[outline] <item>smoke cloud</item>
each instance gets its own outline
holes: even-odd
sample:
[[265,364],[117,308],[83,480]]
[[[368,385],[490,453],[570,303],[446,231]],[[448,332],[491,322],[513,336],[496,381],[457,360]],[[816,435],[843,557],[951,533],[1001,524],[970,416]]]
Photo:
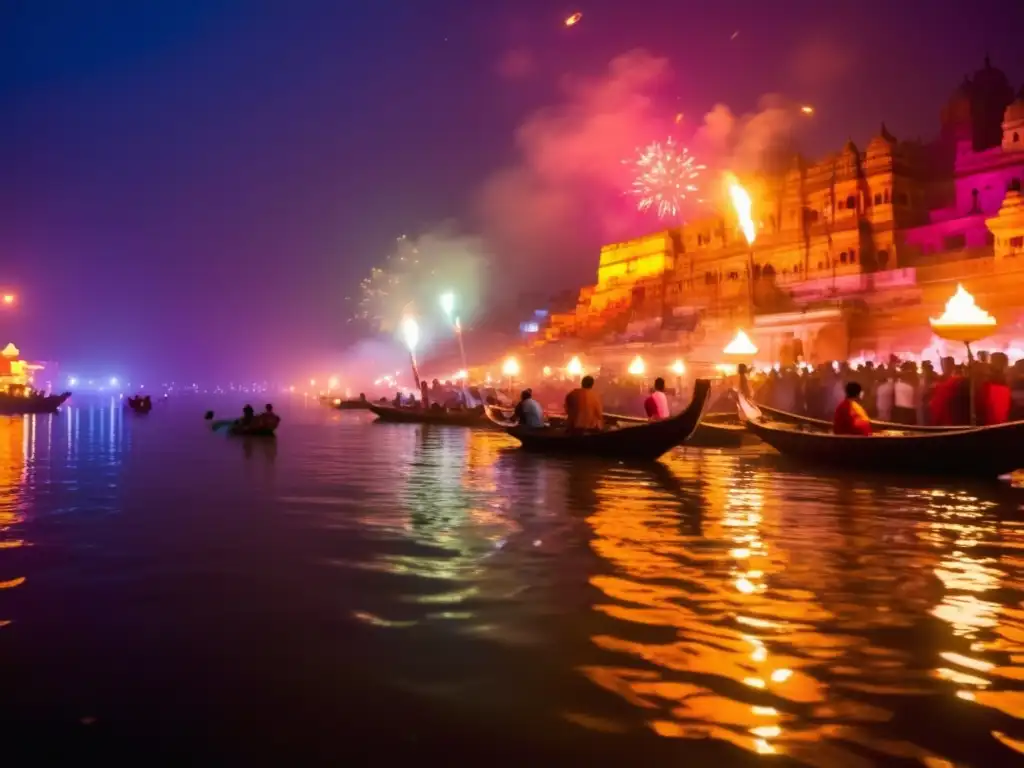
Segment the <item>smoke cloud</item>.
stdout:
[[[563,102],[531,113],[518,128],[515,136],[520,159],[516,165],[500,170],[485,182],[478,197],[477,210],[485,234],[503,256],[521,266],[544,264],[546,275],[565,263],[567,249],[579,249],[582,244],[595,245],[623,235],[625,227],[636,222],[635,214],[625,215],[632,203],[621,194],[629,176],[622,161],[632,155],[636,147],[662,137],[669,124],[658,110],[654,92],[671,77],[667,60],[639,50],[612,59],[604,74],[590,78],[565,78],[562,82]],[[585,268],[594,270],[593,260]]]
[[793,138],[798,122],[802,117],[798,106],[777,95],[766,95],[760,99],[758,111],[738,116],[726,105],[719,102],[706,115],[694,138],[694,144],[703,157],[709,158],[718,167],[742,173],[747,173],[762,170],[774,154],[790,152],[793,148]]

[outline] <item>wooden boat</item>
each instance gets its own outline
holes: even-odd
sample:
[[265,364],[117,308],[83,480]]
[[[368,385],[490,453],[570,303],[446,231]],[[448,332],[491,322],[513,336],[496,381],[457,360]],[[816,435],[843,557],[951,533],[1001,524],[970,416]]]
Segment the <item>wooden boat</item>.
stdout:
[[[695,431],[686,442],[687,447],[720,448],[736,448],[757,442],[757,437],[748,431],[734,413],[726,413],[704,414]],[[620,426],[651,423],[645,418],[612,414],[604,414],[604,420],[607,427],[612,428]],[[553,426],[561,426],[565,416],[548,417],[549,423]]]
[[923,474],[963,475],[995,477],[1024,466],[1024,422],[933,432],[883,431],[867,436],[836,435],[808,425],[773,422],[753,403],[740,396],[738,407],[748,429],[783,455],[809,463],[830,465],[845,469]]
[[[806,426],[831,432],[832,422],[791,413],[759,404],[755,406],[762,412],[764,416],[774,422]],[[948,427],[913,425],[904,425],[892,422],[872,420],[872,425],[875,430],[917,433],[946,433],[957,430],[971,428],[966,426],[960,427]]]
[[133,396],[126,399],[126,406],[137,414],[147,414],[151,411],[153,406],[151,398],[144,396]]
[[40,392],[19,389],[13,392],[9,391],[0,393],[0,415],[22,415],[55,413],[71,396],[71,392],[65,392],[59,395],[46,395]]
[[669,419],[653,422],[647,421],[598,432],[571,434],[558,427],[535,429],[509,424],[500,420],[488,409],[488,416],[509,435],[519,440],[524,450],[537,452],[576,455],[588,455],[625,460],[654,460],[691,437],[698,424],[710,390],[710,381],[700,379],[695,383],[693,399],[685,411]]
[[208,411],[205,417],[211,424],[212,432],[222,432],[230,436],[257,437],[274,437],[279,421],[272,426],[269,426],[257,416],[251,424],[243,425],[239,419],[219,420],[213,420],[213,411]]
[[482,408],[476,408],[461,410],[451,410],[396,407],[379,403],[368,403],[369,410],[375,414],[380,422],[428,424],[448,426],[492,428],[492,425]]

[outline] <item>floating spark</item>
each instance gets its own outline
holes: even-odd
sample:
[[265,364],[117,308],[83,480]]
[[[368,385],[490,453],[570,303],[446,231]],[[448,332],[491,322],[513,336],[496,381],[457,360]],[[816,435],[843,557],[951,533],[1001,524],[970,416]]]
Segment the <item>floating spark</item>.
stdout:
[[799,108],[801,112],[806,115],[813,115],[815,110],[813,106],[808,105],[804,105]]
[[664,143],[655,142],[638,151],[638,156],[632,163],[637,174],[631,186],[630,193],[638,198],[637,209],[643,213],[653,208],[660,218],[678,215],[681,206],[689,194],[696,192],[698,188],[695,183],[706,166],[697,163],[685,147],[679,149],[670,137]]
[[570,16],[565,19],[564,24],[566,27],[570,27],[574,26],[579,23],[582,17],[582,12],[576,12]]

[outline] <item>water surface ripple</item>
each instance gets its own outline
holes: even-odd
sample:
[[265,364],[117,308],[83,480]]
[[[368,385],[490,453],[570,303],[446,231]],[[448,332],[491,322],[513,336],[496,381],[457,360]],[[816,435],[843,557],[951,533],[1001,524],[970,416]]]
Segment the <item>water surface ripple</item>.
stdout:
[[0,693],[0,717],[8,730],[43,724],[59,734],[127,743],[139,733],[224,757],[280,749],[346,754],[324,735],[345,732],[346,746],[385,733],[406,744],[478,742],[502,755],[524,745],[604,763],[637,754],[828,766],[1011,764],[1024,754],[1024,541],[1017,492],[990,485],[803,473],[762,448],[735,453],[681,449],[652,467],[551,459],[522,455],[504,435],[455,429],[373,424],[366,416],[279,405],[285,420],[277,443],[235,441],[209,434],[195,416],[206,404],[180,402],[138,418],[104,403],[45,417],[5,418],[0,425]]

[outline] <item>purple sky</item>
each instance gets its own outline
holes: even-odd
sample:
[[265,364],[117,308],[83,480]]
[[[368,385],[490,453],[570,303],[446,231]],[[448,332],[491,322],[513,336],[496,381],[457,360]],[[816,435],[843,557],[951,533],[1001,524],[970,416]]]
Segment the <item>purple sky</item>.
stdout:
[[[352,334],[345,298],[400,233],[416,234],[455,217],[467,233],[494,236],[509,269],[514,254],[531,267],[555,263],[554,283],[586,279],[596,266],[595,244],[611,229],[588,228],[566,193],[579,187],[596,219],[608,195],[587,163],[604,162],[601,152],[576,158],[574,146],[645,138],[624,135],[684,115],[680,132],[693,134],[716,102],[738,115],[757,112],[759,97],[770,92],[817,107],[815,119],[799,126],[799,137],[809,154],[872,137],[882,118],[898,137],[935,134],[940,106],[965,73],[979,68],[986,50],[1018,88],[1024,78],[1024,4],[981,0],[941,5],[920,1],[827,3],[815,1],[694,3],[597,0],[576,6],[530,0],[515,3],[303,0],[106,1],[8,0],[0,7],[0,279],[22,297],[18,311],[0,318],[27,355],[141,375],[281,375],[342,350]],[[628,103],[611,133],[591,130],[580,110],[604,109],[593,93],[609,83],[609,62],[639,48],[660,65],[641,110]],[[502,214],[509,196],[534,190],[539,172],[543,189],[508,215],[551,218],[521,242]],[[567,240],[540,242],[563,214],[567,223],[584,222]],[[583,12],[581,24],[566,30],[561,20],[577,9]],[[542,155],[559,147],[556,162]]]

